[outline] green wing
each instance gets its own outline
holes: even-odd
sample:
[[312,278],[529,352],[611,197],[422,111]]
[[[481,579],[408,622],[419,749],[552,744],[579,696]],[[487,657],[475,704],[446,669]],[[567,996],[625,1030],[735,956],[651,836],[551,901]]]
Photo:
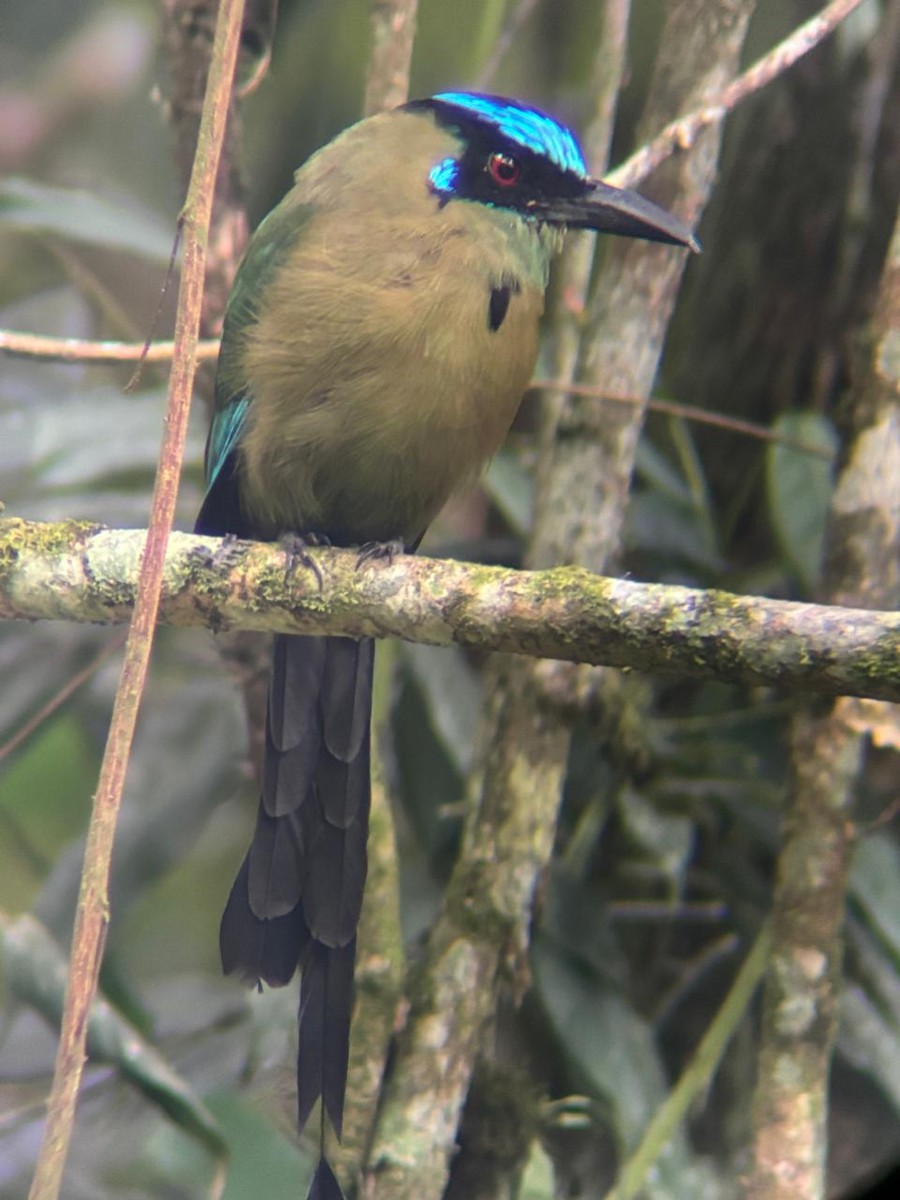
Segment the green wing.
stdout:
[[240,441],[252,399],[243,371],[243,348],[245,331],[256,322],[259,305],[269,281],[290,252],[314,210],[312,205],[299,203],[290,194],[262,221],[255,233],[237,273],[226,311],[216,377],[215,408],[206,448],[205,462],[207,485],[212,490]]

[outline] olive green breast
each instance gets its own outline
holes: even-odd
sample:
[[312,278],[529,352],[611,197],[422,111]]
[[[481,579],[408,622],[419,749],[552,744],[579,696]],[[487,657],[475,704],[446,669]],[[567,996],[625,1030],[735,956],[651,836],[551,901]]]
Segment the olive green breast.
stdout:
[[270,274],[232,351],[229,368],[252,394],[240,464],[242,505],[264,535],[291,530],[326,533],[337,542],[417,538],[455,489],[468,483],[502,443],[534,368],[549,260],[557,237],[505,211],[459,200],[441,206],[427,186],[428,169],[459,146],[425,114],[394,113],[356,126],[309,161],[283,205],[304,215],[294,243]]

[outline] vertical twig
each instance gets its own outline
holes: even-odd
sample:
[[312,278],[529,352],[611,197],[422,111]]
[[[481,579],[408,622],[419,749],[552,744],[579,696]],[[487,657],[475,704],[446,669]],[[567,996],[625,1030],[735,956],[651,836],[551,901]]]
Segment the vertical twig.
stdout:
[[44,1135],[29,1200],[57,1200],[72,1132],[79,1086],[83,1070],[89,1009],[95,994],[108,922],[108,881],[115,829],[156,623],[166,546],[174,514],[193,379],[202,299],[206,246],[214,183],[223,140],[240,36],[243,0],[222,0],[195,164],[183,214],[184,260],[176,323],[176,352],[171,372],[167,413],[138,593],[86,843],[84,868],[76,914],[62,1026]]
[[[175,159],[184,187],[191,177],[202,111],[201,106],[209,68],[219,0],[162,0],[162,40],[168,77],[165,98],[166,115],[175,140]],[[246,243],[248,233],[239,155],[241,131],[233,94],[229,96],[230,114],[215,181],[215,194],[208,238],[201,330],[205,336],[221,332],[221,322],[237,263]],[[268,61],[268,47],[274,21],[275,0],[252,0],[242,18],[242,44],[256,43],[262,73]]]
[[[593,331],[582,322],[597,245],[596,239],[586,234],[569,238],[561,260],[557,287],[549,318],[554,334],[552,345],[554,376],[567,382],[575,381],[583,345],[590,340]],[[627,60],[627,40],[632,0],[608,0],[605,6],[600,48],[594,63],[594,114],[585,140],[588,162],[592,173],[600,177],[606,170],[614,127],[616,107]],[[552,565],[561,561],[561,555],[571,553],[574,530],[570,519],[563,525],[563,509],[553,516],[541,498],[542,487],[551,486],[550,475],[565,474],[565,467],[555,465],[557,433],[565,411],[571,403],[572,394],[563,391],[544,395],[541,406],[540,456],[537,471],[536,525],[528,552],[528,565]],[[557,529],[552,535],[548,520]]]
[[[204,294],[200,328],[203,334],[220,332],[236,270],[249,236],[241,164],[242,126],[238,101],[259,85],[269,65],[276,22],[277,0],[246,0],[241,25],[241,46],[223,147],[217,172],[206,254]],[[166,73],[165,110],[172,136],[175,163],[185,186],[191,177],[209,68],[219,0],[162,0],[162,43]],[[220,655],[242,691],[248,738],[248,758],[258,777],[262,761],[271,647],[268,639],[245,631],[223,631],[217,640]],[[208,405],[212,402],[216,353],[208,366],[198,371],[194,386],[195,395]]]
[[364,99],[364,115],[368,115],[403,104],[408,97],[410,67],[416,27],[418,0],[373,0],[370,22],[371,46]]
[[504,22],[492,48],[474,82],[475,89],[483,91],[488,89],[501,65],[520,32],[537,7],[539,0],[518,0]]

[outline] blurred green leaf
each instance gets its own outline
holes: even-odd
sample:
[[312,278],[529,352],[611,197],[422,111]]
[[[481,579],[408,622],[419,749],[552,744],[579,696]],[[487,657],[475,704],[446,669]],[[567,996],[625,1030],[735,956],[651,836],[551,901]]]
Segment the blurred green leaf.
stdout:
[[684,876],[694,845],[694,826],[690,818],[679,814],[664,812],[634,788],[628,786],[617,795],[617,807],[622,825],[635,846],[668,882],[673,896],[681,893]]
[[523,466],[519,457],[510,451],[501,449],[490,465],[485,478],[485,488],[514,531],[521,536],[525,536],[531,528],[533,515],[533,480],[531,475]]
[[715,545],[711,543],[706,523],[690,505],[682,506],[673,503],[662,494],[640,490],[632,496],[627,512],[625,538],[629,547],[647,555],[659,556],[667,563],[682,564],[694,571],[708,573],[721,571],[725,564]]
[[649,1029],[636,1015],[618,989],[578,965],[543,935],[535,941],[532,955],[535,981],[560,1043],[582,1085],[594,1097],[603,1100],[610,1113],[621,1146],[629,1148],[635,1144],[655,1108],[665,1095],[665,1078]]
[[893,955],[869,923],[864,913],[857,917],[853,905],[847,912],[846,933],[848,949],[848,960],[852,957],[852,976],[866,991],[874,1004],[900,1029],[900,970]]
[[[459,733],[476,720],[480,707],[472,688],[473,683],[445,651],[420,647],[410,654],[411,647],[405,646],[397,653],[404,665],[392,718],[392,726],[399,788],[420,842],[429,858],[448,852],[455,843],[461,814],[448,819],[447,807],[460,804],[465,765],[471,753],[471,741]],[[442,680],[467,703],[457,711],[440,694]]]
[[780,415],[773,426],[773,432],[826,453],[829,459],[779,442],[769,443],[766,454],[766,482],[769,517],[784,559],[807,593],[813,590],[819,577],[826,519],[832,491],[833,460],[837,452],[838,440],[832,424],[820,414],[807,412],[788,412]]
[[518,1193],[518,1200],[554,1200],[554,1174],[552,1161],[544,1150],[539,1141],[535,1140],[532,1144],[529,1156]]
[[862,988],[847,985],[842,995],[838,1044],[841,1054],[854,1066],[874,1081],[892,1105],[896,1114],[900,1117],[900,1028],[878,1009]]
[[[225,1141],[214,1117],[183,1079],[175,1073],[158,1051],[112,1008],[101,995],[92,1004],[88,1029],[88,1055],[95,1060],[111,1064],[152,1102],[169,1115],[182,1129],[198,1139],[216,1158],[227,1154]],[[0,917],[5,986],[18,1000],[35,1008],[55,1027],[61,1021],[67,974],[67,961],[62,949],[41,924],[27,913],[15,919]]]
[[[622,1151],[633,1150],[653,1114],[667,1096],[668,1084],[652,1031],[630,1005],[625,995],[604,979],[596,977],[555,946],[546,935],[539,935],[533,944],[532,963],[536,985],[558,1039],[571,1066],[574,1078],[592,1095],[602,1101]],[[655,1200],[698,1200],[699,1196],[715,1194],[716,1183],[703,1164],[694,1160],[681,1132],[666,1146],[646,1183],[645,1194]]]
[[638,442],[635,458],[635,473],[640,480],[668,499],[685,508],[693,505],[694,499],[688,482],[667,457],[646,438]]
[[29,905],[54,857],[83,827],[90,809],[90,797],[95,785],[98,760],[87,740],[84,729],[71,713],[65,713],[41,726],[0,775],[0,907],[12,912],[20,911]]
[[608,1107],[621,1147],[634,1147],[654,1110],[667,1093],[664,1075],[649,1028],[639,1019],[617,988],[585,971],[544,936],[537,938],[532,953],[535,981],[558,1038],[582,1087]]
[[[219,859],[221,895],[209,895],[203,905],[196,896],[182,923],[180,939],[171,938],[173,909],[164,905],[168,920],[149,924],[155,886],[176,895],[180,881],[167,879],[175,869],[189,873],[194,844],[214,813],[225,828],[225,813],[235,818],[234,840],[244,840],[253,824],[249,802],[245,820],[240,820],[240,801],[246,796],[240,772],[245,745],[245,725],[238,693],[230,683],[212,638],[198,631],[160,629],[151,676],[142,706],[140,730],[131,759],[125,801],[120,818],[110,884],[113,919],[106,953],[122,951],[136,977],[143,970],[170,972],[190,963],[192,935],[203,928],[210,963],[216,963],[215,932],[219,907],[228,891],[230,865],[221,867],[222,847],[210,846]],[[77,843],[56,861],[46,877],[36,906],[43,921],[55,931],[61,931],[70,916],[77,892],[81,845]],[[91,685],[103,717],[118,678],[118,666],[110,663]],[[235,796],[237,812],[223,803]],[[199,778],[207,784],[198,789]]]
[[645,554],[660,556],[669,563],[682,564],[705,573],[720,571],[724,563],[716,541],[715,526],[706,489],[689,439],[682,432],[678,447],[681,465],[690,471],[690,476],[680,470],[645,438],[637,445],[635,473],[640,483],[631,496],[626,514],[626,539],[629,545]]
[[474,738],[481,710],[483,688],[480,676],[468,663],[463,652],[456,648],[442,648],[410,643],[400,643],[398,651],[423,693],[427,712],[434,730],[460,775],[464,775],[471,765]]
[[[76,516],[122,527],[145,524],[161,440],[165,393],[158,385],[125,394],[115,371],[105,368],[8,358],[0,375],[0,494],[10,510],[35,519],[53,520]],[[45,330],[67,337],[91,337],[90,309],[70,287],[46,290],[26,300],[5,307],[0,314],[0,326]],[[200,462],[205,434],[200,413],[190,426],[186,454],[188,464]],[[189,486],[183,487],[180,501],[189,514],[197,506]]]
[[163,265],[168,264],[173,248],[175,232],[156,216],[146,211],[133,199],[114,202],[92,192],[52,186],[27,179],[13,177],[0,181],[0,224],[34,234],[49,234],[110,249],[124,251]]
[[853,901],[864,911],[868,927],[877,933],[896,964],[900,967],[900,851],[895,842],[885,835],[874,834],[862,839],[856,848],[851,875],[850,890]]
[[304,1194],[315,1165],[314,1155],[299,1149],[265,1119],[257,1107],[230,1093],[209,1097],[209,1103],[226,1135],[231,1153],[231,1163],[222,1200],[245,1200],[249,1197],[263,1196],[268,1200],[295,1200]]
[[[295,1200],[304,1195],[314,1168],[313,1156],[296,1146],[269,1121],[255,1104],[230,1093],[216,1091],[206,1096],[206,1103],[223,1134],[228,1147],[228,1160],[221,1200],[247,1200],[252,1196],[266,1200]],[[189,1143],[174,1127],[158,1128],[143,1149],[142,1160],[135,1174],[147,1176],[141,1195],[199,1197],[210,1194],[211,1169],[208,1157],[198,1154],[196,1144]]]
[[110,387],[84,393],[78,404],[61,404],[38,415],[33,423],[32,460],[43,487],[57,489],[87,489],[103,481],[136,470],[151,472],[154,468],[161,440],[165,393],[157,391],[124,395],[120,388]]

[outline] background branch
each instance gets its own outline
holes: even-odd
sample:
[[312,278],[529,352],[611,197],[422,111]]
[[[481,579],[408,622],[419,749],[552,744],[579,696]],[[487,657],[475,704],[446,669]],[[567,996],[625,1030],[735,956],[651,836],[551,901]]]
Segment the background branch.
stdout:
[[[518,1001],[526,987],[534,891],[551,858],[571,743],[571,723],[563,710],[541,703],[547,685],[536,665],[500,658],[491,663],[486,683],[487,704],[478,738],[480,753],[468,785],[469,805],[463,843],[439,918],[432,930],[422,981],[401,1052],[375,1154],[379,1197],[439,1196],[460,1111],[478,1054],[492,1058],[502,997]],[[682,258],[636,243],[604,246],[603,270],[594,272],[589,241],[573,242],[565,252],[554,312],[554,375],[628,394],[649,395],[684,264]],[[571,561],[594,570],[603,569],[617,546],[643,409],[600,413],[578,396],[551,395],[543,402],[535,519],[527,559],[532,566]],[[731,5],[727,14],[699,4],[671,4],[643,122],[645,131],[732,76],[752,4]],[[615,0],[605,6],[603,38],[594,62],[596,106],[586,143],[591,170],[603,173],[625,58],[631,4]],[[710,134],[676,164],[656,196],[694,224],[709,196],[719,144]],[[435,1110],[433,1143],[410,1156],[408,1148],[423,1103]],[[565,670],[561,690],[572,688],[571,672]]]
[[[773,900],[773,948],[766,990],[754,1111],[754,1162],[746,1187],[751,1200],[814,1200],[825,1193],[828,1146],[828,1089],[842,988],[846,894],[857,837],[855,823],[856,797],[870,733],[878,720],[861,720],[855,707],[840,699],[827,710],[801,702],[793,720],[792,792]],[[900,609],[900,494],[893,481],[900,479],[900,410],[897,369],[889,349],[900,327],[900,223],[898,219],[882,276],[875,311],[865,336],[860,336],[849,408],[854,436],[834,495],[829,523],[825,596],[833,604]],[[900,710],[892,709],[886,719],[898,728]],[[900,34],[896,11],[892,30],[895,40]]]
[[645,178],[670,157],[673,151],[689,149],[702,131],[712,125],[720,124],[728,114],[744,100],[776,79],[829,36],[862,4],[865,0],[832,0],[823,10],[795,30],[784,40],[723,88],[711,93],[700,107],[668,123],[663,130],[607,176],[610,183],[620,187],[632,187]]
[[[400,910],[400,877],[395,824],[395,797],[390,796],[388,772],[384,769],[384,748],[388,738],[395,663],[394,647],[383,643],[376,658],[376,679],[373,708],[372,788],[368,848],[368,871],[358,939],[358,952],[354,978],[356,992],[342,1142],[331,1149],[332,1161],[345,1187],[353,1188],[360,1178],[370,1146],[386,1068],[401,1009],[407,967]],[[370,48],[364,99],[364,116],[396,106],[407,100],[419,0],[372,0],[370,16]]]
[[[113,365],[124,362],[168,363],[172,360],[175,348],[175,341],[154,341],[149,344],[112,341],[95,342],[82,339],[51,337],[0,329],[0,351],[12,357],[31,358],[49,361]],[[205,361],[213,361],[218,357],[219,340],[204,340],[197,343],[197,359]]]

